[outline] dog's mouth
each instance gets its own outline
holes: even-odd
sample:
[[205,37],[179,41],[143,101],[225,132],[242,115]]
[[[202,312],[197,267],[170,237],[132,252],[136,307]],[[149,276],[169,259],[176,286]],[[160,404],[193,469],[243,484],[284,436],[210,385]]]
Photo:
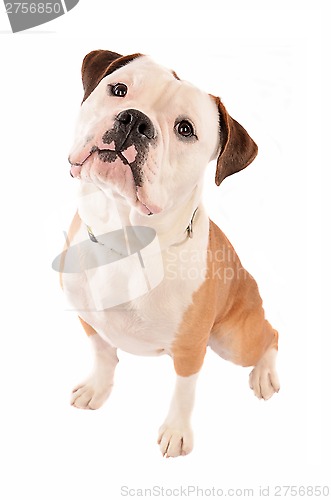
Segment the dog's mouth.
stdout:
[[109,162],[115,161],[118,156],[125,165],[131,166],[128,158],[124,154],[125,151],[119,151],[115,149],[100,148],[96,146],[93,146],[90,151],[88,155],[80,162],[75,162],[73,163],[69,156],[68,160],[71,165],[71,170],[70,172],[73,177],[77,177],[76,173],[77,171],[72,172],[72,167],[82,167],[91,156],[95,153],[97,153],[102,161]]
[[81,179],[81,172],[84,165],[93,155],[97,154],[100,160],[105,163],[112,163],[119,159],[121,160],[122,164],[129,167],[132,173],[135,187],[135,192],[136,202],[142,212],[146,215],[151,216],[160,211],[159,207],[149,204],[148,205],[142,200],[143,196],[141,187],[142,185],[141,173],[135,169],[133,165],[137,155],[137,151],[134,144],[126,149],[120,151],[115,149],[105,148],[100,148],[97,146],[93,146],[89,152],[81,162],[72,162],[70,156],[69,156],[68,160],[71,166],[70,171],[70,175],[74,178]]

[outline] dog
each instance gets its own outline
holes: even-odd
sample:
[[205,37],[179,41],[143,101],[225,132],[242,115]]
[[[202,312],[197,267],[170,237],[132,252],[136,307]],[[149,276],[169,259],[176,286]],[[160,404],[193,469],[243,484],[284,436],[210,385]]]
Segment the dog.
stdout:
[[169,411],[159,432],[158,442],[163,456],[174,457],[190,453],[193,447],[193,436],[190,422],[197,380],[208,346],[223,358],[241,366],[253,366],[248,383],[259,399],[269,399],[280,387],[275,365],[278,348],[278,333],[266,320],[256,281],[243,267],[231,244],[222,232],[208,217],[201,203],[203,179],[206,165],[216,159],[216,184],[247,167],[256,157],[258,148],[245,129],[229,115],[220,98],[208,94],[178,77],[176,73],[157,64],[149,57],[138,53],[127,56],[104,50],[97,50],[85,55],[82,66],[82,78],[84,93],[73,144],[69,157],[71,176],[78,180],[79,191],[77,212],[69,229],[60,265],[61,286],[91,341],[95,354],[95,366],[91,376],[73,389],[71,404],[78,409],[97,409],[104,403],[112,389],[115,369],[118,362],[117,349],[140,355],[171,355],[176,373],[176,383]]

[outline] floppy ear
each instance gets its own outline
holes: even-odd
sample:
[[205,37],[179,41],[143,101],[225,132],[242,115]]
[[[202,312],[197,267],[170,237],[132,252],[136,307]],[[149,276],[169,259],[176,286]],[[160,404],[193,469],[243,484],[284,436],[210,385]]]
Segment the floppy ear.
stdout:
[[135,54],[127,56],[123,56],[115,52],[104,50],[96,50],[87,54],[83,60],[81,72],[84,91],[83,103],[104,77],[123,66],[137,57],[138,57],[142,54]]
[[217,186],[227,177],[245,168],[253,161],[256,156],[258,151],[258,147],[243,127],[229,115],[221,101],[218,97],[214,97],[215,100],[218,107],[220,124],[221,147],[217,162],[217,166],[215,180]]

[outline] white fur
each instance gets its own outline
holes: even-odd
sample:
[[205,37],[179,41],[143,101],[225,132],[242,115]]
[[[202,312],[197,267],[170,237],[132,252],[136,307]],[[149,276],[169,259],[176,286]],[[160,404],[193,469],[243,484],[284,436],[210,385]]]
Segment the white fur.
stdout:
[[177,376],[175,389],[169,411],[164,423],[160,428],[158,441],[162,455],[169,457],[176,457],[181,455],[185,455],[191,452],[193,447],[193,436],[190,423],[191,414],[193,409],[195,395],[195,391],[198,374],[195,374],[188,377]]
[[[178,225],[177,243],[184,241],[183,245],[164,247],[162,254],[164,273],[164,278],[160,285],[148,293],[125,304],[99,311],[95,310],[93,294],[99,294],[99,287],[104,287],[103,283],[93,282],[95,293],[85,272],[79,273],[64,273],[63,278],[64,290],[71,306],[78,311],[79,316],[96,330],[101,337],[113,346],[134,354],[145,355],[156,355],[170,352],[171,345],[179,328],[184,312],[191,303],[193,292],[198,289],[205,279],[206,267],[206,250],[208,242],[209,221],[205,213],[201,207],[197,213],[194,225],[194,235],[192,239],[187,238],[185,230],[188,222],[185,218],[173,223],[174,229]],[[116,286],[118,276],[111,266],[105,266],[105,270],[99,275],[102,280],[110,286]],[[88,239],[86,227],[83,223],[72,244]],[[200,260],[193,265],[190,261],[190,254]],[[166,245],[162,234],[158,232],[161,246]],[[92,247],[97,251],[97,244],[91,243]],[[188,275],[191,279],[181,279]],[[121,278],[125,281],[125,276]]]
[[90,376],[84,381],[73,389],[71,404],[76,407],[82,409],[96,409],[100,407],[108,397],[111,391],[113,384],[114,373],[118,360],[116,350],[107,343],[98,335],[93,335],[90,339],[94,349],[95,359],[94,368]]
[[276,370],[276,364],[277,350],[274,348],[269,348],[250,374],[249,379],[249,384],[255,395],[260,399],[266,400],[271,398],[274,393],[279,391],[280,387],[278,376]]

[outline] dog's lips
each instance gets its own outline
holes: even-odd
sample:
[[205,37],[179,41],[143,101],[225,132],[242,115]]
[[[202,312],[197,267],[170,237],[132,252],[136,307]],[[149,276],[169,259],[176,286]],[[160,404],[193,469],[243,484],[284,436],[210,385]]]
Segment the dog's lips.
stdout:
[[[71,165],[70,172],[71,176],[75,178],[80,178],[82,169],[84,165],[95,153],[100,154],[115,153],[124,165],[130,166],[130,165],[135,159],[138,153],[135,146],[133,145],[122,151],[118,151],[114,149],[108,148],[100,148],[96,146],[93,146],[88,154],[84,158],[83,160],[78,162],[72,163],[70,156],[69,161]],[[142,188],[137,186],[135,195],[137,208],[145,215],[149,215],[150,216],[161,212],[161,208],[151,202],[145,198],[144,192]],[[109,146],[115,146],[113,142]]]
[[136,200],[137,204],[142,212],[146,215],[151,216],[158,212],[153,211],[153,210],[148,206],[140,200],[138,192],[136,194],[137,198]]
[[76,162],[72,160],[71,156],[69,156],[68,160],[71,166],[70,171],[71,176],[74,177],[79,177],[81,172],[82,167],[87,160],[93,155],[93,153],[97,151],[97,147],[92,147],[92,148],[87,155],[86,154],[82,161],[76,161]]
[[145,194],[142,187],[137,187],[136,191],[137,201],[147,210],[143,212],[147,214],[148,215],[152,215],[160,213],[163,209],[151,202],[147,199],[145,199]]
[[[73,177],[79,177],[82,167],[89,158],[95,153],[101,154],[114,153],[118,156],[125,165],[131,165],[135,160],[138,153],[136,146],[132,145],[123,151],[119,151],[115,149],[109,148],[100,148],[97,146],[93,146],[88,154],[84,158],[82,161],[76,162],[72,162],[69,156],[69,162],[71,166],[70,172]],[[115,144],[111,142],[110,146],[115,146]]]
[[107,148],[98,148],[97,146],[93,146],[90,151],[84,158],[84,159],[78,162],[72,162],[70,155],[68,160],[71,165],[70,172],[71,176],[79,179],[83,165],[95,154],[93,153],[105,153],[103,154],[110,153],[116,153],[125,164],[129,164],[128,163],[125,157],[122,157],[121,152],[119,152],[115,150]]
[[70,170],[70,175],[74,178],[79,178],[80,176],[82,166],[80,165],[72,164]]

